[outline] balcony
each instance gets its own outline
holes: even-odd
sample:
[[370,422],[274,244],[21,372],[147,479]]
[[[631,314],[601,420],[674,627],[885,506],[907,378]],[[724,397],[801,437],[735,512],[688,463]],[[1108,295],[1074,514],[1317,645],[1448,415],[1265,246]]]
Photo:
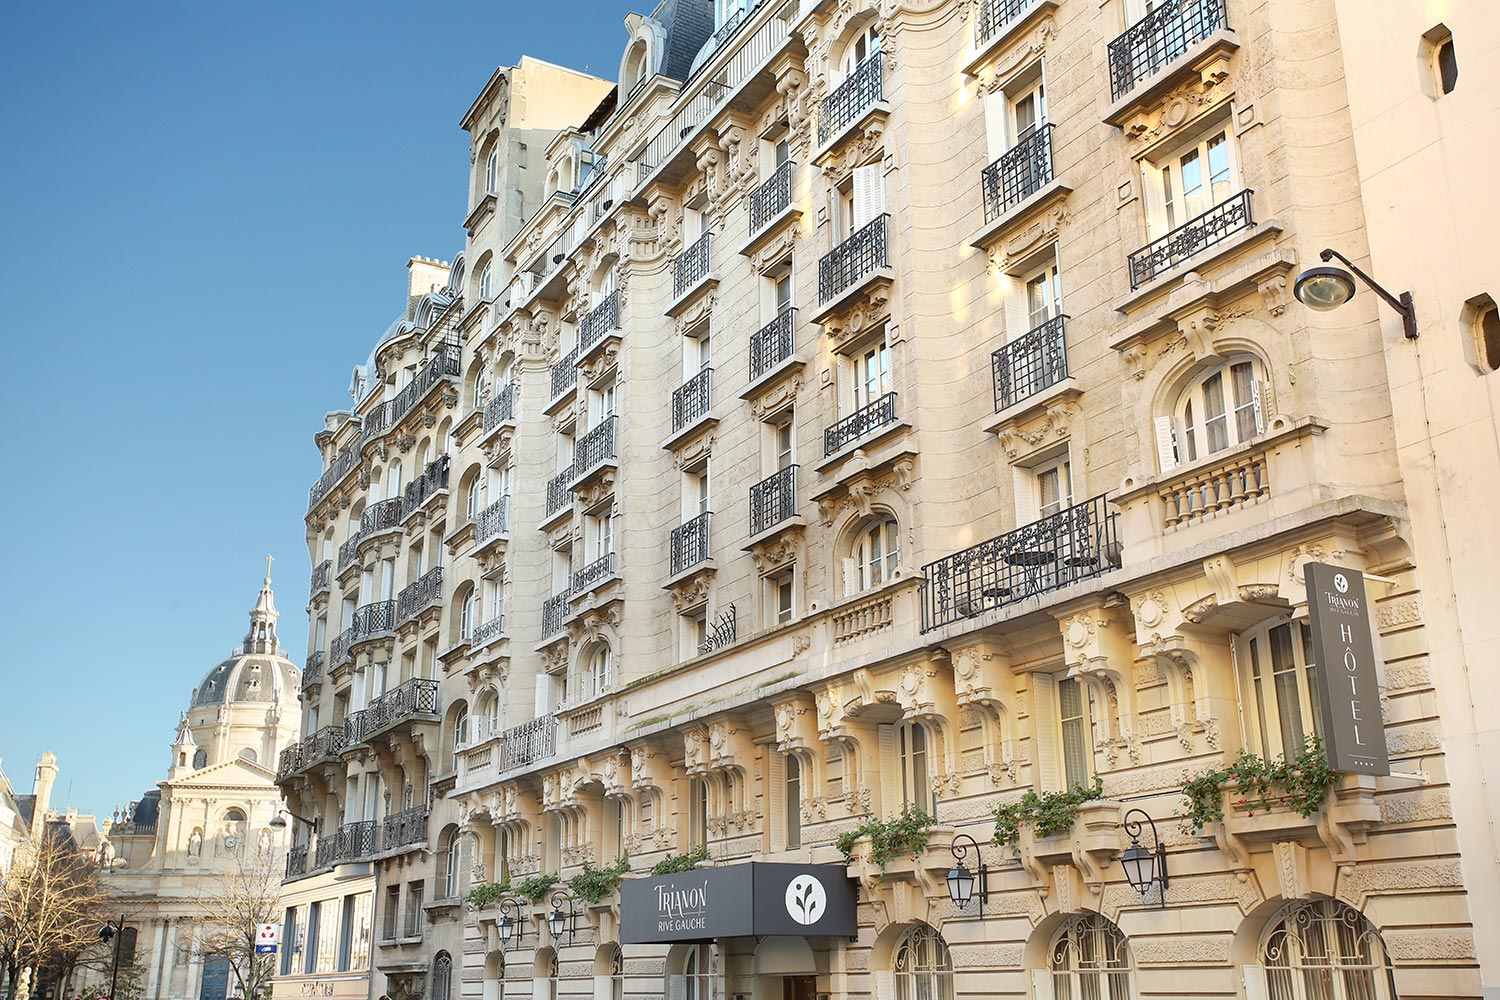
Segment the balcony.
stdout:
[[309,512],[344,478],[358,466],[360,458],[360,451],[357,445],[345,449],[335,459],[310,489],[308,507]]
[[362,743],[368,735],[365,726],[365,713],[362,709],[351,713],[345,717],[342,728],[344,745],[345,748],[352,747]]
[[1053,180],[1052,136],[1054,124],[1044,123],[1021,139],[1016,145],[982,170],[981,184],[986,224],[993,222],[1021,204]]
[[777,317],[751,335],[749,347],[749,379],[753,382],[770,372],[793,356],[797,310],[792,306],[781,310]]
[[368,506],[362,514],[358,537],[358,541],[362,541],[379,532],[399,528],[403,510],[403,497],[397,496],[374,503]]
[[573,580],[570,597],[577,597],[593,587],[614,575],[613,562],[613,552],[599,557],[573,573]]
[[569,611],[571,596],[571,590],[565,590],[549,597],[544,602],[542,612],[542,639],[545,641],[562,634]]
[[922,631],[926,631],[1002,608],[1101,574],[1119,565],[1119,549],[1115,527],[1117,515],[1111,510],[1107,498],[1101,495],[929,564],[923,567],[922,604]]
[[403,625],[415,618],[424,610],[441,601],[443,576],[443,566],[433,568],[399,592],[396,602],[396,621],[398,626]]
[[325,657],[324,651],[320,649],[312,653],[307,659],[302,676],[301,690],[305,692],[322,683]]
[[1118,102],[1143,82],[1186,54],[1197,44],[1206,40],[1216,31],[1228,28],[1226,0],[1171,0],[1152,11],[1108,44],[1108,56],[1112,101]]
[[482,431],[483,436],[487,438],[491,432],[500,427],[514,422],[517,387],[515,382],[506,384],[486,405],[484,412]]
[[376,405],[362,417],[360,447],[378,438],[393,424],[396,411],[394,400],[386,400]]
[[[455,343],[441,345],[437,352],[395,397],[381,404],[364,417],[361,438],[361,445],[377,438],[396,426],[409,415],[437,384],[446,378],[458,377],[461,373],[461,347]],[[455,316],[461,314],[462,307],[460,299],[444,311],[444,316]]]
[[799,466],[794,464],[781,469],[750,488],[750,532],[752,537],[760,535],[794,516],[796,512],[796,477]]
[[486,548],[492,542],[506,535],[508,528],[508,495],[502,497],[479,512],[476,521],[476,551]]
[[822,101],[818,113],[818,147],[826,147],[862,117],[865,111],[883,100],[883,54],[877,51],[856,67],[854,71]]
[[330,835],[319,839],[317,844],[315,866],[322,868],[342,862],[364,859],[375,853],[376,823],[373,819],[346,824]]
[[770,176],[751,193],[749,200],[749,230],[752,235],[761,233],[775,220],[792,209],[792,180],[796,165],[789,160],[780,164]]
[[676,315],[695,293],[707,285],[712,279],[711,262],[712,232],[705,231],[694,243],[677,255],[672,264],[673,282],[673,299],[665,311],[667,315]]
[[380,839],[380,850],[386,852],[423,843],[428,839],[428,821],[429,811],[426,806],[418,806],[400,811],[389,815],[383,820]]
[[1031,7],[1036,4],[1036,0],[982,0],[978,12],[976,28],[976,39],[980,47],[984,47],[1001,33],[1006,27],[1014,22]]
[[549,404],[549,411],[554,404],[572,391],[576,385],[578,376],[577,363],[580,348],[576,347],[564,355],[551,367],[551,394],[552,400]]
[[[861,287],[866,281],[889,269],[888,250],[888,215],[883,214],[870,221],[819,260],[819,306],[826,307],[851,290]],[[815,320],[820,322],[828,314],[825,308]]]
[[1128,259],[1131,289],[1136,289],[1187,261],[1201,251],[1221,242],[1234,234],[1255,227],[1251,202],[1252,190],[1247,188],[1129,255]]
[[354,629],[350,628],[345,630],[333,639],[331,645],[329,659],[329,668],[335,670],[350,659],[350,649],[356,637]]
[[423,508],[432,497],[449,489],[450,456],[444,455],[429,463],[424,471],[405,487],[403,498],[403,520],[409,519],[414,514]]
[[358,563],[358,545],[361,535],[357,532],[340,545],[337,555],[337,562],[338,572],[342,574]]
[[310,586],[310,593],[315,596],[330,589],[332,575],[332,560],[324,560],[315,566],[312,572]]
[[895,402],[897,395],[893,392],[886,394],[825,429],[825,457],[831,457],[851,444],[864,438],[880,429],[896,422]]
[[535,763],[547,759],[555,753],[556,735],[556,716],[547,715],[504,731],[500,734],[501,746],[500,770],[506,771]]
[[[579,348],[580,356],[586,355],[610,333],[619,330],[619,291],[612,291],[593,307],[585,317],[579,328]],[[557,388],[554,373],[554,396]]]
[[546,516],[548,520],[560,514],[563,510],[571,508],[573,495],[569,487],[574,475],[574,466],[570,465],[549,480],[546,495]]
[[436,723],[439,713],[438,684],[435,680],[412,678],[374,699],[363,711],[359,732],[360,743],[385,730],[413,718]]
[[285,871],[285,879],[290,880],[301,876],[307,872],[308,846],[304,845],[292,845],[288,850]]
[[504,615],[497,614],[489,620],[475,626],[472,632],[470,640],[473,647],[481,647],[500,638],[504,635]]
[[670,575],[674,578],[709,559],[709,529],[711,512],[704,512],[672,529],[670,541]]
[[371,603],[358,607],[354,613],[350,630],[353,634],[353,642],[357,643],[380,634],[394,632],[396,627],[396,603],[393,599]]
[[1066,316],[1061,315],[1048,320],[1017,339],[994,351],[992,355],[992,369],[995,411],[999,413],[1060,383],[1069,377],[1065,337]]
[[575,442],[573,469],[577,478],[569,485],[575,492],[588,482],[605,465],[614,465],[616,460],[616,432],[617,416],[610,415]]
[[678,433],[708,416],[712,404],[711,397],[711,387],[712,367],[705,367],[673,392],[672,400],[673,430],[674,434]]
[[335,759],[348,744],[343,726],[327,726],[318,730],[298,743],[284,749],[278,759],[277,782],[282,781],[313,766],[321,761]]

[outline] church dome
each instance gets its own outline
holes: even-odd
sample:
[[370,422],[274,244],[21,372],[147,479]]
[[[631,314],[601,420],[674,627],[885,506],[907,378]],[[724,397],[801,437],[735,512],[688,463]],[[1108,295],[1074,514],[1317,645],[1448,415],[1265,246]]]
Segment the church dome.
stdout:
[[295,702],[300,684],[300,670],[283,655],[276,633],[276,624],[279,614],[275,608],[268,563],[268,571],[256,604],[250,612],[250,627],[241,646],[227,659],[210,669],[195,691],[192,700],[192,708],[228,703],[252,703]]

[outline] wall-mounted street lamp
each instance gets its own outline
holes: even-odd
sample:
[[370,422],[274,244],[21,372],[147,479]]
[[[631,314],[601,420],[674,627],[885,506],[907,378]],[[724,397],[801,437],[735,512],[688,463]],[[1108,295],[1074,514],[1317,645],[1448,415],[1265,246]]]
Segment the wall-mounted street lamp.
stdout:
[[278,830],[285,829],[288,825],[286,817],[289,817],[305,824],[315,832],[318,824],[315,820],[299,816],[283,809],[278,811],[267,824],[269,828]]
[[[955,860],[954,865],[945,876],[951,900],[960,908],[965,908],[974,896],[977,882],[979,906],[978,912],[982,914],[983,905],[988,901],[987,868],[983,861],[979,846],[972,836],[965,834],[957,834],[950,845],[950,851]],[[971,871],[963,861],[971,847],[976,855],[977,871]],[[966,845],[960,841],[968,841]]]
[[1352,299],[1356,290],[1355,275],[1367,285],[1402,317],[1404,333],[1407,339],[1416,339],[1418,335],[1413,297],[1409,291],[1401,293],[1399,297],[1389,292],[1342,254],[1330,248],[1320,252],[1320,259],[1326,263],[1335,258],[1342,262],[1346,268],[1330,265],[1310,268],[1299,274],[1294,285],[1294,295],[1306,306],[1316,311],[1332,311]]
[[[1153,820],[1141,809],[1133,808],[1124,815],[1123,829],[1131,838],[1130,844],[1119,858],[1129,884],[1144,897],[1148,895],[1153,886],[1160,886],[1160,905],[1164,908],[1168,876],[1165,847],[1159,837]],[[1149,826],[1155,848],[1149,849],[1142,846],[1139,839],[1143,829],[1142,819]],[[1141,819],[1131,819],[1138,815]]]
[[560,940],[563,934],[567,934],[567,944],[572,943],[577,912],[577,901],[566,893],[557,890],[550,899],[552,909],[547,918],[548,928],[554,940]]
[[524,929],[521,910],[517,900],[510,898],[502,897],[498,900],[497,907],[500,912],[500,916],[497,922],[497,930],[503,946],[514,938],[519,949],[524,937]]

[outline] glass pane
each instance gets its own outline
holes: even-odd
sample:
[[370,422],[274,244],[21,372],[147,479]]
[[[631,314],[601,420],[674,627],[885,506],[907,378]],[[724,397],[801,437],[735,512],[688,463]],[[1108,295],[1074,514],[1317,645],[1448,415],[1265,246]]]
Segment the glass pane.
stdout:
[[1256,430],[1255,408],[1252,365],[1247,361],[1231,366],[1231,381],[1235,403],[1235,419],[1237,440],[1244,442],[1254,437]]
[[1226,135],[1221,132],[1210,139],[1207,145],[1212,203],[1216,205],[1228,199],[1231,193],[1231,185],[1229,151]]
[[1211,454],[1228,447],[1228,432],[1223,387],[1222,373],[1216,373],[1203,383],[1202,392],[1205,414],[1205,427],[1207,450]]
[[1062,679],[1057,684],[1061,719],[1065,782],[1070,787],[1074,785],[1086,785],[1090,778],[1089,754],[1087,744],[1087,736],[1083,714],[1083,694],[1079,683],[1072,679]]

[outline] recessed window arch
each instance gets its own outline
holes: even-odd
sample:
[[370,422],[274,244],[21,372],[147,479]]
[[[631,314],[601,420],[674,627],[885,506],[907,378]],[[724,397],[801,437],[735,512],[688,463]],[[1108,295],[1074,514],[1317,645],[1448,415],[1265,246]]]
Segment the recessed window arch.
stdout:
[[716,1000],[713,946],[706,944],[689,945],[683,959],[683,1000]]
[[253,764],[258,762],[258,754],[253,748],[245,747],[240,750],[237,755],[238,758]]
[[579,687],[580,697],[585,700],[598,696],[609,690],[613,683],[613,651],[608,643],[601,641],[595,643],[586,649],[579,662]]
[[925,924],[919,924],[906,931],[895,948],[892,961],[897,1000],[954,1000],[953,964],[947,943],[935,929]]
[[650,45],[646,37],[637,37],[628,47],[624,61],[621,79],[621,90],[627,98],[643,85],[649,77],[650,61]]
[[849,38],[844,46],[838,66],[840,80],[848,77],[868,60],[879,55],[883,44],[878,23],[872,18]]
[[452,972],[452,960],[448,951],[439,951],[434,959],[431,978],[431,1000],[450,1000]]
[[1128,940],[1115,924],[1097,913],[1084,913],[1069,918],[1055,936],[1049,951],[1049,966],[1053,996],[1059,1000],[1082,997],[1092,1000],[1132,1000],[1132,976]]
[[1164,472],[1180,464],[1194,462],[1245,443],[1264,432],[1266,425],[1267,376],[1264,364],[1256,357],[1247,353],[1237,353],[1197,373],[1177,392],[1170,413],[1156,417],[1156,434],[1159,461]]
[[462,839],[462,833],[456,825],[451,824],[442,831],[439,842],[439,866],[437,884],[440,898],[447,899],[457,898],[460,886]]
[[896,753],[899,766],[903,807],[919,809],[930,815],[934,812],[930,776],[930,741],[928,732],[923,724],[915,720],[904,720],[895,726]]
[[494,272],[493,261],[487,259],[482,264],[478,273],[477,286],[478,295],[481,301],[489,302],[494,296],[495,291],[494,282]]
[[1471,334],[1473,356],[1481,373],[1492,373],[1500,369],[1500,312],[1493,297],[1488,294],[1480,294],[1468,300],[1460,313],[1460,322]]
[[625,983],[623,950],[618,942],[611,942],[600,946],[595,959],[595,975],[608,978],[608,995],[611,1000],[623,1000]]
[[1324,899],[1292,902],[1274,917],[1262,938],[1259,959],[1266,978],[1266,996],[1271,1000],[1394,1000],[1396,995],[1389,958],[1380,932],[1359,912],[1339,900]]
[[242,823],[246,822],[246,815],[244,811],[238,808],[230,808],[224,815],[224,823]]
[[884,510],[861,521],[853,533],[843,563],[845,594],[854,594],[884,585],[893,579],[899,563],[900,554],[899,525],[894,514]]
[[201,769],[207,765],[207,756],[206,749],[202,748],[198,748],[194,753],[192,765],[194,769]]
[[470,745],[470,722],[468,704],[460,700],[451,710],[451,721],[450,738],[448,744],[451,749],[449,764],[453,771],[457,771],[457,755],[460,750]]

